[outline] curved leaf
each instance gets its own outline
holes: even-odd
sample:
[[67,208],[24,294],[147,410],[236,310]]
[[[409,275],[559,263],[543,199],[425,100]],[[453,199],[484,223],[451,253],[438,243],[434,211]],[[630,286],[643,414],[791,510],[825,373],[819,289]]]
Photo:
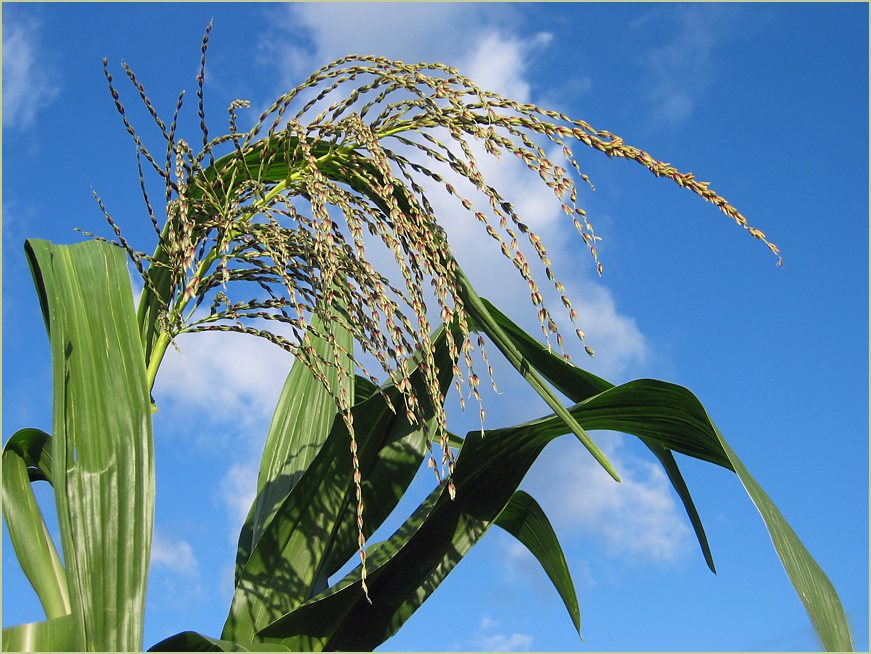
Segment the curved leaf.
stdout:
[[652,442],[648,439],[639,437],[646,447],[656,456],[663,468],[672,486],[682,503],[692,526],[707,566],[716,575],[716,569],[708,540],[699,514],[682,474],[672,453],[669,449]]
[[[651,439],[661,446],[727,467],[736,473],[759,512],[772,539],[775,549],[825,648],[831,651],[852,651],[852,642],[842,605],[829,579],[806,549],[773,502],[746,469],[722,436],[697,398],[687,389],[670,383],[654,380],[637,380],[608,390],[572,408],[573,416],[590,429],[611,429]],[[554,416],[521,426],[521,430],[558,432],[563,428]]]
[[[580,402],[608,389],[613,388],[613,384],[589,372],[575,366],[550,352],[513,322],[486,299],[481,297],[482,303],[525,359],[560,391],[575,403]],[[667,449],[641,436],[642,441],[658,459],[678,496],[681,500],[693,528],[707,565],[712,572],[716,572],[713,558],[700,517],[684,480],[672,453]]]
[[[523,476],[547,443],[566,431],[565,422],[553,415],[513,427],[487,431],[483,439],[478,431],[468,433],[455,470],[457,497],[452,503],[443,489],[438,489],[391,538],[371,551],[368,584],[375,603],[369,606],[360,594],[358,569],[325,592],[261,630],[259,637],[284,643],[293,649],[332,649],[373,648],[393,634],[426,599],[504,508]],[[682,387],[653,380],[640,380],[612,388],[571,408],[572,415],[588,429],[617,430],[648,438],[660,445],[735,470],[762,514],[779,554],[827,649],[850,650],[850,639],[841,605],[830,583],[769,500],[724,441],[694,395]]]
[[[346,561],[358,549],[356,515],[349,438],[344,422],[337,416],[330,434],[320,451],[281,505],[274,519],[239,572],[236,590],[222,637],[228,640],[252,640],[257,630],[308,599],[325,584],[327,566],[338,560]],[[423,429],[408,423],[404,412],[393,413],[380,392],[352,408],[367,511],[364,515],[364,531],[370,534],[386,518],[396,500],[396,488],[402,485],[404,476],[413,477],[422,457],[426,441]],[[439,330],[434,337],[440,385],[445,388],[450,381],[451,367],[443,334]],[[395,407],[401,402],[401,393],[390,384],[383,390]],[[416,370],[409,378],[423,399],[423,380]],[[432,416],[432,408],[422,399],[421,404],[425,416]],[[411,467],[406,460],[412,456],[417,458]]]
[[[329,367],[324,373],[332,391],[332,396],[302,361],[295,361],[287,377],[272,418],[262,456],[258,478],[256,499],[243,527],[237,552],[237,569],[241,569],[254,546],[269,525],[279,507],[318,453],[330,432],[337,413],[335,398],[347,393],[353,403],[354,381],[354,361],[347,353],[353,353],[353,340],[349,332],[336,320],[326,326],[335,342],[344,352],[335,352],[335,348],[327,339],[311,335],[313,350],[326,361],[341,362],[345,373],[343,379],[335,368]],[[321,321],[315,318],[312,327],[319,330],[323,328]]]
[[[416,430],[399,439],[395,436],[408,430],[403,421],[394,419],[388,429],[388,433],[374,463],[366,472],[364,479],[364,499],[367,509],[367,518],[364,528],[367,538],[378,528],[396,507],[413,480],[425,456],[425,439],[422,431]],[[357,535],[353,512],[355,507],[349,501],[338,523],[338,527],[325,560],[326,577],[323,584],[313,595],[326,590],[326,579],[336,573],[357,551]],[[445,374],[450,367],[444,338],[433,338],[436,351],[435,358],[440,371],[441,392],[445,394],[451,378]],[[462,439],[448,431],[448,444],[456,449],[462,447]],[[393,389],[390,401],[396,401],[400,396]],[[435,423],[429,422],[430,434],[435,429]]]
[[150,648],[149,652],[231,652],[264,651],[289,651],[280,645],[271,643],[266,645],[259,643],[239,642],[212,638],[192,631],[184,631],[161,641]]
[[715,426],[716,434],[742,484],[765,522],[778,556],[816,631],[827,651],[852,651],[852,640],[844,610],[836,591],[825,573],[812,557],[774,503],[748,471],[729,446]]
[[508,504],[496,518],[495,524],[517,538],[538,560],[557,590],[580,636],[580,612],[572,578],[564,555],[557,537],[545,513],[536,501],[526,492],[519,490],[514,493]]
[[125,253],[122,249],[95,241],[69,246],[54,245],[45,241],[29,240],[25,246],[49,334],[52,352],[54,401],[51,478],[54,486],[72,612],[81,640],[75,649],[121,651],[141,649],[144,596],[151,542],[154,487],[150,402]]
[[3,514],[16,555],[23,571],[36,593],[49,619],[61,617],[71,612],[66,575],[33,492],[29,471],[37,471],[39,478],[48,479],[51,472],[51,437],[39,429],[23,429],[15,433],[4,446],[2,457]]
[[9,438],[4,446],[4,454],[8,451],[16,454],[20,457],[27,468],[31,481],[45,480],[51,484],[52,459],[50,435],[39,429],[33,428],[25,428],[18,431]]
[[469,432],[457,460],[454,475],[458,493],[453,501],[445,488],[438,488],[388,540],[371,548],[367,559],[369,570],[367,578],[372,604],[367,602],[360,589],[359,567],[326,591],[262,629],[257,635],[267,641],[280,642],[294,650],[364,650],[374,648],[393,634],[423,603],[485,532],[508,503],[529,467],[543,448],[557,434],[515,434],[504,430],[487,432],[484,438],[479,431]]

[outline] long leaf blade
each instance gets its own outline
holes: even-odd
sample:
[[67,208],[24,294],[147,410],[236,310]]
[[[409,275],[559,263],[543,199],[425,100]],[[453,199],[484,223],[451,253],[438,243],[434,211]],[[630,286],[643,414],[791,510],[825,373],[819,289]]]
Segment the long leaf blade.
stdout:
[[[550,352],[513,322],[486,299],[481,297],[482,303],[525,359],[560,391],[576,404],[608,389],[613,388],[613,384],[589,372],[575,366],[556,356]],[[667,449],[645,438],[640,439],[657,458],[681,501],[693,528],[707,565],[712,572],[716,572],[714,561],[701,519],[690,493],[672,453]]]
[[517,490],[506,506],[495,519],[495,524],[519,540],[537,559],[557,590],[566,608],[579,635],[581,628],[579,607],[573,581],[562,548],[550,522],[539,504],[527,492]]
[[148,651],[153,652],[239,652],[262,651],[289,651],[284,646],[272,643],[266,645],[254,642],[242,642],[217,639],[191,631],[184,631],[163,640],[151,647]]
[[[723,466],[735,472],[759,511],[786,572],[825,648],[830,651],[852,651],[852,641],[842,605],[829,579],[809,553],[771,499],[747,470],[713,423],[699,400],[686,388],[656,380],[637,380],[608,390],[572,408],[572,413],[589,428],[621,431],[655,441],[661,446]],[[544,431],[561,431],[561,426],[554,416],[535,422]]]
[[[339,397],[344,391],[353,403],[354,381],[354,363],[347,353],[353,353],[353,340],[348,330],[335,320],[326,326],[340,352],[326,339],[313,335],[311,339],[314,352],[324,360],[341,362],[345,375],[340,375],[337,369],[330,367],[324,373],[332,391],[332,395],[301,360],[295,361],[285,382],[269,427],[258,476],[256,499],[241,534],[236,563],[239,570],[246,562],[252,549],[271,522],[278,508],[291,491],[322,447],[331,430],[337,411],[334,397]],[[316,318],[312,327],[318,330],[326,327]]]
[[50,476],[50,436],[38,429],[23,429],[15,433],[4,446],[2,457],[3,515],[6,522],[12,544],[22,569],[39,598],[48,620],[69,614],[71,610],[66,575],[34,494],[28,469],[39,472],[42,477]]
[[777,554],[813,625],[826,651],[853,651],[852,639],[842,604],[830,580],[810,554],[774,503],[742,463],[714,425],[715,433],[741,482],[760,514],[768,530]]
[[[314,650],[374,647],[391,635],[418,608],[487,528],[507,503],[525,473],[547,443],[566,432],[565,421],[552,415],[513,427],[467,434],[456,468],[457,498],[452,503],[441,488],[387,541],[373,550],[368,584],[372,595],[380,600],[372,606],[366,604],[359,591],[359,571],[354,571],[332,588],[264,628],[259,635],[266,640],[275,640],[291,647]],[[778,552],[827,650],[850,650],[851,644],[843,610],[831,584],[798,540],[768,496],[764,494],[722,438],[695,395],[680,386],[654,380],[639,380],[613,388],[572,407],[572,415],[588,429],[616,430],[647,438],[662,446],[735,470],[761,513]]]
[[[342,518],[348,516],[347,506],[355,506],[348,432],[343,421],[337,417],[331,433],[318,454],[286,498],[239,573],[237,587],[222,638],[230,640],[252,640],[257,630],[308,599],[323,585],[330,562],[348,557],[348,544],[356,552],[356,512],[343,525]],[[364,486],[364,500],[368,509],[364,517],[364,530],[369,535],[389,513],[392,490],[379,482],[390,469],[379,466],[379,454],[397,447],[401,457],[413,451],[423,453],[426,438],[421,427],[409,425],[404,413],[393,414],[381,393],[376,393],[367,400],[354,406],[352,412],[357,440],[360,468],[363,479],[373,482]],[[443,334],[440,330],[433,336],[440,383],[444,389],[450,382],[451,367]],[[383,391],[395,408],[401,400],[401,392],[389,384]],[[411,385],[420,393],[423,383],[419,369],[410,376]],[[426,418],[432,416],[432,407],[422,399],[421,407]],[[408,473],[407,466],[403,462],[401,474]],[[399,470],[393,466],[392,473],[399,474]],[[418,458],[409,476],[419,464]]]
[[49,333],[52,352],[54,395],[53,480],[72,610],[82,641],[76,649],[125,651],[141,649],[145,589],[152,532],[154,480],[150,406],[141,340],[138,331],[125,253],[119,248],[95,241],[69,246],[54,245],[45,241],[31,240],[25,245]]

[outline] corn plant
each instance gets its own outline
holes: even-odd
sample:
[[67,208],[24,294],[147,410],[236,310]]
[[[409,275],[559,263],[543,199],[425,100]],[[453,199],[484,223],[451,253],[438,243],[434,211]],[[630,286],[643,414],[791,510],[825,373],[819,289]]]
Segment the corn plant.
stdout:
[[[607,156],[632,160],[710,202],[779,257],[778,248],[711,187],[586,122],[486,91],[451,67],[353,55],[330,63],[275,101],[246,132],[238,129],[241,99],[229,105],[227,132],[213,137],[206,123],[203,90],[207,29],[196,93],[201,145],[195,147],[176,134],[184,93],[169,123],[160,118],[132,69],[123,70],[164,138],[160,151],[148,148],[130,122],[106,60],[103,67],[112,98],[134,143],[144,204],[158,241],[152,255],[135,250],[98,196],[94,196],[115,235],[69,246],[30,240],[25,245],[52,350],[54,385],[53,434],[23,428],[10,437],[3,450],[3,511],[18,559],[45,609],[47,620],[3,629],[3,650],[140,650],[154,507],[154,473],[150,395],[166,350],[180,334],[218,330],[263,337],[295,356],[268,431],[257,481],[257,495],[239,536],[232,603],[220,634],[179,633],[153,646],[152,650],[370,650],[395,633],[493,524],[517,538],[541,562],[580,634],[580,611],[564,554],[546,514],[518,485],[546,444],[571,433],[617,482],[619,474],[588,433],[612,429],[638,437],[659,461],[683,504],[709,568],[715,567],[702,524],[674,456],[675,451],[734,471],[758,509],[784,566],[826,650],[850,650],[852,641],[834,588],[770,499],[741,463],[692,392],[670,383],[645,378],[616,386],[572,363],[544,293],[559,295],[578,339],[585,340],[581,323],[537,233],[480,171],[480,157],[516,156],[549,187],[601,273],[595,230],[578,200],[577,184],[590,182],[571,148],[585,146]],[[478,294],[456,260],[429,197],[443,188],[526,282],[543,336],[539,342]],[[498,351],[551,408],[552,414],[511,427],[489,429],[478,389]],[[435,471],[435,487],[423,503],[382,543],[367,542],[400,501],[421,465]],[[445,398],[453,384],[459,398],[473,398],[482,426],[461,438],[448,430]],[[45,480],[54,487],[63,556],[62,563],[30,485]],[[135,309],[126,260],[139,274],[144,289]],[[376,266],[375,248],[392,256],[398,280]],[[540,287],[523,248],[533,251],[551,290]],[[153,201],[145,178],[149,169],[164,187],[161,202]],[[339,580],[334,576],[356,556],[359,565]],[[562,152],[559,164],[547,152]]]

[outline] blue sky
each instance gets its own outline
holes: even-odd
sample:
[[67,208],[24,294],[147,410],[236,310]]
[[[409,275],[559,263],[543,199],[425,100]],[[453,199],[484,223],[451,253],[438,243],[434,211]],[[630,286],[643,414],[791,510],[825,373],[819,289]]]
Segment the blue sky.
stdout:
[[[122,60],[131,64],[162,114],[170,116],[179,88],[188,89],[188,110],[182,126],[191,141],[198,139],[193,100],[202,29],[214,17],[206,86],[207,109],[217,130],[231,100],[251,99],[251,116],[322,63],[350,52],[378,54],[409,61],[438,60],[457,66],[483,86],[582,118],[708,181],[782,248],[785,266],[710,205],[637,166],[589,152],[580,156],[597,189],[580,196],[598,230],[606,276],[599,280],[589,256],[535,182],[509,163],[488,170],[540,230],[583,318],[597,355],[588,368],[616,382],[642,377],[663,378],[693,389],[738,454],[767,490],[840,591],[858,650],[868,650],[868,7],[864,4],[494,4],[288,5],[278,4],[3,4],[3,439],[25,425],[50,430],[50,356],[21,244],[29,236],[70,243],[82,239],[73,227],[107,233],[90,191],[95,187],[134,243],[149,251],[148,221],[139,197],[134,151],[106,91],[100,61],[105,55],[120,80]],[[609,481],[570,437],[551,444],[523,483],[551,516],[576,581],[585,639],[581,642],[538,564],[505,534],[493,529],[399,633],[382,650],[806,650],[818,647],[810,625],[780,566],[761,521],[735,476],[706,464],[679,458],[708,532],[719,574],[709,573],[676,500],[646,452],[628,438],[603,433],[599,438],[625,480],[619,487]],[[236,534],[251,497],[259,449],[290,360],[269,344],[193,334],[167,357],[156,386],[157,513],[146,621],[146,646],[183,629],[218,635],[229,603]],[[465,223],[447,217],[459,259],[480,290],[531,330],[536,320],[499,255],[478,247]],[[485,396],[490,426],[511,424],[546,412],[502,364],[495,367],[502,394]],[[41,619],[41,610],[18,568],[3,526],[3,626]],[[475,416],[451,415],[454,431],[475,428]],[[429,490],[428,476],[413,485],[416,498]],[[126,103],[146,126],[129,87]]]

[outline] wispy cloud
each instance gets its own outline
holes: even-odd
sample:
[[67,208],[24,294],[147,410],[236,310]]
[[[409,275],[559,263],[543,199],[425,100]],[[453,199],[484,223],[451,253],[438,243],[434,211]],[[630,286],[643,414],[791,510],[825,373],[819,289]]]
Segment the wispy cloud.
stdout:
[[501,622],[486,614],[481,619],[477,634],[472,640],[472,646],[478,651],[493,651],[497,652],[528,651],[532,649],[533,639],[532,635],[513,631],[507,632],[498,631]]
[[505,634],[496,634],[482,637],[480,641],[481,651],[507,652],[516,651],[528,651],[532,648],[533,639],[532,635],[515,632]]
[[40,110],[52,102],[59,95],[59,87],[56,74],[47,60],[42,42],[40,26],[36,20],[19,11],[10,11],[7,6],[4,11],[2,46],[3,101],[2,124],[4,129],[25,129],[33,125]]
[[[300,77],[333,59],[349,54],[376,54],[390,58],[411,61],[454,58],[471,50],[466,38],[471,27],[480,25],[482,11],[473,5],[460,3],[392,3],[388,5],[376,3],[302,3],[289,5],[276,11],[270,11],[271,27],[259,37],[261,53],[270,55],[268,62],[288,81],[298,82]],[[274,54],[284,55],[275,59]]]
[[652,458],[641,458],[630,452],[620,435],[607,433],[597,433],[595,438],[622,476],[622,483],[616,484],[579,444],[570,438],[561,439],[549,446],[542,456],[541,465],[533,469],[524,485],[540,502],[561,536],[591,536],[599,541],[609,556],[638,560],[668,562],[680,560],[688,551],[691,543],[691,532],[665,474]]
[[157,567],[188,577],[199,577],[198,561],[190,544],[184,540],[173,540],[164,535],[162,531],[156,529],[153,536],[151,556],[151,562]]
[[218,496],[228,511],[230,522],[230,534],[235,542],[256,496],[256,483],[259,466],[258,461],[253,458],[249,460],[233,464],[222,479],[218,489]]
[[157,609],[175,611],[188,608],[191,602],[201,597],[204,589],[199,568],[199,562],[192,546],[185,540],[172,538],[166,535],[163,530],[156,528],[153,534],[149,586],[153,591],[154,605]]
[[477,47],[467,55],[461,71],[482,88],[494,91],[524,103],[530,100],[530,83],[524,74],[531,54],[537,49],[547,46],[552,41],[552,34],[545,32],[540,32],[527,39],[488,30],[476,39]]
[[460,68],[483,86],[512,94],[525,102],[528,95],[529,83],[521,78],[535,49],[547,43],[550,37],[546,34],[533,35],[528,38],[518,38],[511,29],[516,14],[510,7],[500,6],[498,11],[473,3],[299,3],[269,11],[270,28],[259,36],[260,61],[274,70],[283,90],[297,84],[312,71],[334,59],[350,54],[373,54],[407,62],[436,61]]
[[674,5],[666,8],[656,9],[640,17],[633,26],[640,40],[649,46],[641,48],[640,65],[647,70],[648,98],[651,104],[653,120],[675,127],[690,118],[698,101],[704,97],[716,78],[715,49],[728,33],[729,26],[734,19],[735,8],[726,6]]
[[[222,332],[187,334],[177,339],[178,350],[168,349],[155,385],[155,397],[159,407],[182,420],[195,412],[197,424],[204,416],[208,423],[229,426],[228,437],[235,438],[239,434],[249,434],[252,439],[262,439],[286,377],[292,364],[292,356],[266,340],[251,336]],[[221,444],[214,434],[210,434],[206,442],[211,447]]]

